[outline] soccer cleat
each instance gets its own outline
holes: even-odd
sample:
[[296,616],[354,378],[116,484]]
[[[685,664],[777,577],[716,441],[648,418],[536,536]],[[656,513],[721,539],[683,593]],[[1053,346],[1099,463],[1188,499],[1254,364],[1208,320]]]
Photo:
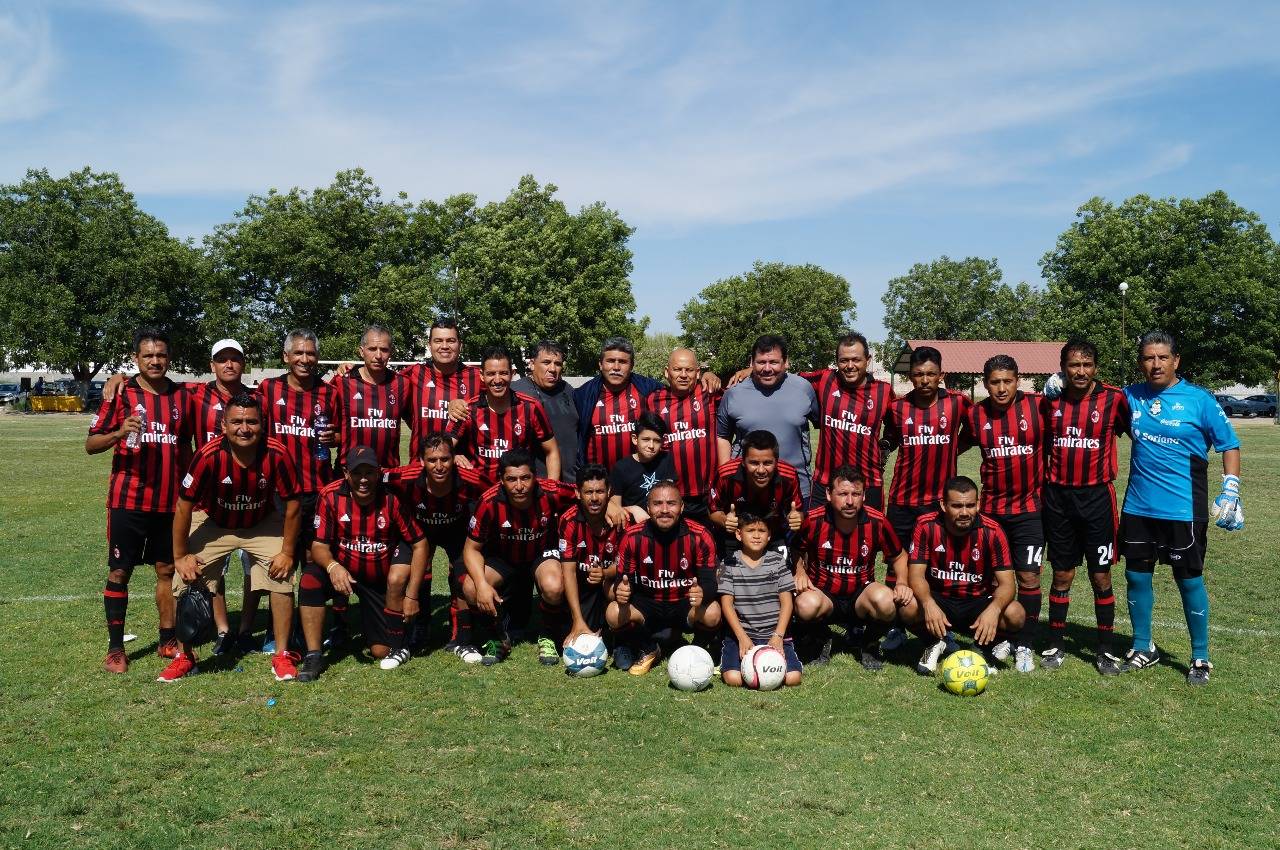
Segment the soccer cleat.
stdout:
[[1209,661],[1202,659],[1194,659],[1187,673],[1187,683],[1192,686],[1200,686],[1208,684],[1213,665]]
[[325,666],[323,651],[312,651],[306,653],[302,660],[302,665],[295,678],[299,682],[307,683],[315,681],[323,671]]
[[1002,662],[1008,659],[1013,650],[1012,644],[1008,640],[1004,640],[991,647],[990,652],[991,657]]
[[1061,646],[1052,646],[1041,653],[1042,658],[1041,663],[1042,667],[1048,670],[1055,670],[1061,668],[1067,658],[1065,648]]
[[489,666],[495,665],[503,661],[508,657],[511,648],[509,644],[495,639],[491,639],[484,644],[482,659],[482,665]]
[[483,656],[480,650],[475,646],[468,644],[454,644],[451,650],[457,657],[467,664],[478,664],[482,662]]
[[659,645],[655,643],[650,650],[637,659],[629,668],[627,672],[631,675],[636,676],[641,676],[647,674],[652,667],[656,664],[661,657],[662,653]]
[[211,656],[219,656],[231,653],[235,647],[235,640],[229,632],[219,632],[213,644],[211,651]]
[[407,648],[403,647],[391,652],[379,661],[379,667],[383,670],[390,670],[395,669],[408,662],[411,654]]
[[158,645],[156,653],[158,657],[173,659],[182,653],[180,647],[176,639],[172,639],[162,642]]
[[905,643],[907,638],[905,631],[897,626],[889,629],[882,641],[881,646],[882,652],[889,653],[894,652],[901,648]]
[[938,663],[944,652],[947,648],[947,642],[944,640],[940,640],[928,646],[916,665],[917,672],[921,675],[932,675],[936,673]]
[[1098,672],[1104,676],[1114,676],[1121,673],[1122,660],[1109,651],[1099,651],[1095,661],[1095,666]]
[[301,657],[295,652],[282,652],[272,655],[271,662],[274,676],[277,681],[285,681],[292,680],[298,677],[297,662]]
[[878,643],[872,642],[863,646],[860,651],[859,657],[859,661],[862,667],[867,670],[873,672],[881,671],[884,667],[884,663]]
[[127,656],[122,648],[114,648],[109,650],[103,662],[103,668],[106,672],[120,674],[127,672],[129,664]]
[[1159,652],[1153,647],[1145,653],[1130,649],[1126,654],[1123,664],[1120,668],[1120,672],[1125,673],[1149,668],[1157,665],[1160,659]]
[[539,663],[544,666],[551,666],[558,665],[561,660],[554,641],[546,637],[538,638],[537,647],[537,654]]
[[181,652],[178,652],[171,662],[161,673],[157,679],[158,682],[167,683],[173,682],[186,676],[195,674],[197,671],[194,657]]
[[632,667],[635,662],[636,656],[635,650],[631,645],[620,643],[615,648],[613,657],[615,668],[621,671],[627,671]]
[[1026,646],[1019,646],[1015,648],[1015,668],[1018,672],[1025,673],[1031,672],[1035,669],[1034,654],[1031,648]]

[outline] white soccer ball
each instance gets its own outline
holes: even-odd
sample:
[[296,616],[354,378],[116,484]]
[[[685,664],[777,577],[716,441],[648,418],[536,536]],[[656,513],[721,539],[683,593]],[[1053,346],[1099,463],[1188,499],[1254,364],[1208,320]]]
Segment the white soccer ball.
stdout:
[[692,645],[686,645],[676,650],[669,659],[667,669],[670,682],[679,690],[693,692],[704,690],[709,686],[714,673],[714,663],[709,653],[703,648]]
[[601,637],[588,633],[579,636],[570,644],[564,648],[562,659],[569,675],[579,678],[586,678],[598,675],[605,670],[608,654],[606,645]]
[[760,690],[775,690],[783,685],[786,673],[786,661],[783,653],[768,645],[757,645],[747,652],[741,661],[740,669],[744,686],[749,689]]

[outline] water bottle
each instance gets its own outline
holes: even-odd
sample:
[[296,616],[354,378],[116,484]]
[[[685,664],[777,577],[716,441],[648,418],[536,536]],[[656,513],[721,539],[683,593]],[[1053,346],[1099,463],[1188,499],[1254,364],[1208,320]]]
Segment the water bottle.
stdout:
[[319,438],[322,431],[327,430],[330,425],[329,417],[322,412],[318,412],[313,419],[313,432],[315,437],[314,450],[314,454],[315,458],[325,462],[329,462],[329,448],[321,442]]
[[133,410],[133,414],[141,420],[140,431],[129,433],[126,438],[126,447],[130,449],[134,449],[138,447],[140,442],[141,433],[147,429],[148,425],[145,405],[138,403]]

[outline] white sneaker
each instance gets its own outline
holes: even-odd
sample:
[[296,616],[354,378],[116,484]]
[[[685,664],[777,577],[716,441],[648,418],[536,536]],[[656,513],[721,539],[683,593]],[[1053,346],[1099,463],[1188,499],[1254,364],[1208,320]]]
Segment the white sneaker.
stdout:
[[1018,646],[1015,650],[1015,668],[1018,672],[1025,673],[1031,672],[1035,669],[1034,654],[1030,647],[1022,646]]
[[906,635],[903,629],[896,627],[892,627],[885,635],[881,644],[881,652],[894,652],[901,648],[906,642]]
[[379,661],[379,667],[384,670],[391,670],[397,668],[408,661],[410,657],[410,651],[406,648],[402,648],[389,654]]
[[939,640],[927,648],[916,665],[917,672],[923,675],[931,675],[936,673],[939,660],[947,646],[945,640]]
[[999,661],[1006,661],[1014,649],[1009,640],[1004,640],[990,648],[992,657]]
[[483,659],[483,655],[478,648],[473,645],[465,644],[454,646],[452,652],[465,663],[470,664],[477,664],[481,663]]

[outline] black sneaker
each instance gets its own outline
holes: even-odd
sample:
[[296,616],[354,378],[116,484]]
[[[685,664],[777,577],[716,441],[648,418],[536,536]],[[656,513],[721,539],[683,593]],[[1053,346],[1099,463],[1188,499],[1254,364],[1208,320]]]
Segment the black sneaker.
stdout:
[[1095,666],[1098,672],[1104,676],[1113,676],[1118,675],[1122,672],[1121,668],[1123,663],[1121,659],[1108,650],[1099,650],[1095,660]]
[[1145,669],[1157,665],[1160,659],[1159,651],[1153,645],[1150,650],[1143,652],[1130,649],[1127,653],[1120,671],[1124,673]]
[[348,642],[349,636],[345,625],[340,624],[336,624],[329,629],[324,638],[322,645],[324,649],[332,649],[343,645]]
[[213,643],[210,654],[213,656],[220,656],[226,654],[230,654],[235,650],[236,642],[230,632],[219,632]]
[[319,677],[325,668],[324,656],[322,651],[312,651],[305,654],[303,658],[296,677],[296,681],[305,683],[314,681]]
[[1190,686],[1200,686],[1208,684],[1213,665],[1209,661],[1202,659],[1196,659],[1192,663],[1190,668],[1187,673],[1187,681]]
[[884,666],[884,661],[880,649],[878,640],[862,646],[859,656],[859,661],[862,667],[868,671],[877,672],[882,670]]
[[1051,670],[1056,670],[1063,666],[1067,657],[1064,647],[1055,645],[1045,650],[1041,654],[1041,665],[1044,669]]

